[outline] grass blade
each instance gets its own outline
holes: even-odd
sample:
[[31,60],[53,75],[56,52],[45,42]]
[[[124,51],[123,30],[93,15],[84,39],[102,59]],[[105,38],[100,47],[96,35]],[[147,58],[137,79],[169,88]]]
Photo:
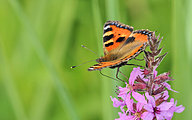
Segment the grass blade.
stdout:
[[54,67],[51,62],[44,50],[38,38],[35,33],[34,29],[31,28],[33,28],[31,24],[27,18],[22,10],[20,5],[19,4],[16,0],[9,0],[10,5],[11,5],[19,19],[24,28],[27,32],[31,39],[30,39],[33,46],[40,58],[43,63],[50,73],[51,76],[54,84],[55,86],[56,91],[60,99],[63,108],[68,110],[69,114],[69,117],[74,120],[78,120],[77,114],[76,114],[74,105],[73,105],[71,101],[72,101],[69,94],[66,89],[65,90],[61,82],[61,78],[58,75],[54,68]]
[[[191,83],[191,81],[189,69],[189,62],[187,58],[189,57],[187,53],[187,48],[186,43],[187,41],[185,37],[185,32],[187,31],[183,31],[185,26],[182,24],[180,23],[185,23],[185,18],[184,13],[183,15],[185,9],[183,1],[178,0],[174,0],[172,1],[173,5],[173,10],[172,27],[172,43],[173,61],[173,65],[175,66],[172,66],[173,70],[173,75],[175,80],[172,84],[172,87],[176,87],[173,89],[175,89],[180,92],[180,93],[176,95],[175,92],[173,96],[179,102],[178,105],[182,104],[186,107],[185,111],[179,114],[174,114],[173,119],[175,119],[179,120],[184,118],[185,119],[190,119],[191,117],[190,108],[191,110],[192,106],[190,103],[190,102],[192,99],[192,97],[188,97],[187,99],[183,99],[187,96],[188,96],[188,91],[191,91],[191,84],[185,84],[187,83]],[[192,32],[190,29],[190,33]],[[183,117],[184,115],[185,117],[185,118]]]

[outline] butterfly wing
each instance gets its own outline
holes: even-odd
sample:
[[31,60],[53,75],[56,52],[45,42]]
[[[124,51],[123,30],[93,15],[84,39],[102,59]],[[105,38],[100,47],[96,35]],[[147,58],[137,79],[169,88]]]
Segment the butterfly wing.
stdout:
[[100,70],[107,67],[116,67],[125,63],[131,59],[132,59],[138,55],[144,50],[147,45],[148,40],[149,40],[154,32],[147,30],[136,30],[125,40],[122,46],[118,47],[119,48],[114,50],[109,54],[108,54],[101,59],[110,58],[111,58],[112,55],[115,56],[115,60],[103,61],[102,63],[102,61],[97,64],[96,64],[88,69],[90,71],[96,70]]
[[151,38],[151,37],[154,33],[154,32],[147,30],[135,30],[137,31],[133,31],[133,32],[124,43],[120,49],[118,50],[117,59],[117,60],[119,59],[123,61],[121,62],[126,62],[131,59],[132,59],[138,55],[143,51],[144,51],[146,46],[147,46],[149,38],[150,40]]
[[133,30],[133,27],[132,27],[128,25],[123,24],[118,21],[107,21],[104,26],[103,37],[103,45],[104,55],[106,55],[113,51],[123,44],[128,37],[129,37]]

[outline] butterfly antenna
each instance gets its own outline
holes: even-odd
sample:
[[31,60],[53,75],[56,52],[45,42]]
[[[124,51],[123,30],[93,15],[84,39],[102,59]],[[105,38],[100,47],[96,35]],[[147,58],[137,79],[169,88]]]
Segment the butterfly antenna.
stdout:
[[71,69],[76,67],[87,63],[93,61],[95,61],[95,59],[93,60],[91,60],[80,64],[75,66],[72,66]]
[[95,52],[88,48],[83,45],[81,45],[82,47],[87,49],[88,50],[92,52],[98,56],[100,57],[100,55],[99,55]]

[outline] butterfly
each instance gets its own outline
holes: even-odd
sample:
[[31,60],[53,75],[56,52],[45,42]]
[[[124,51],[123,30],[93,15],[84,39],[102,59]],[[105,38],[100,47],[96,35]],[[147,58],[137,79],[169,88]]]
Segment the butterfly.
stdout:
[[100,70],[107,67],[112,68],[120,67],[127,64],[128,61],[134,58],[139,55],[142,51],[144,51],[146,47],[148,44],[148,39],[149,41],[154,33],[153,31],[149,31],[148,29],[144,30],[145,29],[137,30],[133,31],[133,27],[128,25],[123,24],[118,21],[108,21],[104,24],[103,33],[103,46],[104,56],[99,58],[96,60],[98,63],[88,68],[88,71]]

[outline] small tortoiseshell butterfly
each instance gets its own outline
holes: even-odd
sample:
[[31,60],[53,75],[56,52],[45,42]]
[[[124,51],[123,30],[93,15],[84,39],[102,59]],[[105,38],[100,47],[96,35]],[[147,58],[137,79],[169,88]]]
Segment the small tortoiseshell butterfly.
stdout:
[[139,30],[137,30],[133,31],[133,27],[128,25],[123,24],[118,21],[107,21],[104,25],[103,40],[103,44],[104,56],[96,60],[98,63],[89,68],[88,71],[99,70],[100,70],[107,67],[112,68],[120,67],[127,64],[128,61],[134,58],[138,55],[143,51],[144,51],[148,43],[148,41],[154,33],[154,32],[147,30],[149,29],[143,30],[145,29]]

